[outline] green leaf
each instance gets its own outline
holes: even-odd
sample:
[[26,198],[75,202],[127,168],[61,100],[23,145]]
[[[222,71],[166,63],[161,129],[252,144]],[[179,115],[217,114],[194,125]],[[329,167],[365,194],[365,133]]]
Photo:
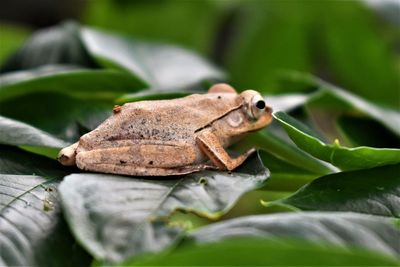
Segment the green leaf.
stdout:
[[38,176],[24,175],[10,175],[0,174],[0,265],[7,266],[87,266],[90,260],[89,256],[76,244],[68,230],[67,224],[63,221],[60,209],[59,198],[57,191],[58,182],[47,180]]
[[1,37],[0,56],[0,65],[2,65],[4,61],[15,49],[19,47],[24,40],[29,34],[29,29],[20,25],[13,25],[5,23],[3,20],[0,24],[2,39]]
[[48,158],[24,151],[16,147],[0,145],[0,173],[3,174],[33,175],[38,175],[45,178],[61,178],[70,173],[73,169],[68,169],[62,166],[57,161],[49,159]]
[[267,205],[281,204],[288,205],[304,210],[350,211],[386,216],[400,217],[400,164],[376,168],[331,174],[317,179],[302,188],[287,198],[268,203]]
[[241,239],[222,241],[216,243],[185,247],[165,255],[159,255],[150,257],[146,260],[139,262],[127,263],[126,266],[234,266],[398,266],[398,261],[388,257],[368,251],[356,249],[352,250],[346,249],[336,246],[324,246],[312,244],[308,242],[292,241],[278,239],[276,240],[266,240],[254,238],[241,238]]
[[[76,142],[81,135],[98,126],[103,121],[112,114],[113,103],[108,100],[88,100],[75,98],[62,94],[50,93],[44,92],[25,95],[4,101],[0,106],[0,114],[29,124],[41,129],[71,143]],[[20,103],[17,105],[14,103]]]
[[262,92],[269,92],[276,91],[274,86],[275,74],[279,69],[292,69],[300,71],[308,71],[311,67],[311,62],[308,49],[308,42],[307,38],[309,14],[306,3],[302,3],[294,1],[253,1],[249,2],[243,2],[238,9],[232,23],[234,34],[232,34],[230,42],[228,42],[223,52],[225,66],[232,75],[232,83],[239,88],[254,88]]
[[337,87],[319,80],[317,80],[321,90],[310,98],[307,104],[311,109],[324,109],[331,111],[342,113],[349,113],[356,117],[357,115],[354,111],[360,112],[363,116],[372,118],[382,124],[388,129],[399,136],[400,136],[400,112],[387,108],[381,107]]
[[223,6],[230,6],[235,3],[225,2],[203,1],[180,1],[178,4],[174,1],[167,1],[148,4],[143,4],[142,2],[128,1],[124,2],[118,1],[107,0],[99,2],[88,2],[85,11],[85,15],[83,18],[88,25],[94,25],[100,28],[110,30],[115,32],[128,34],[132,36],[139,36],[151,40],[164,40],[168,42],[180,44],[194,49],[200,52],[210,54],[213,52],[213,47],[216,36],[223,19],[227,15]]
[[161,220],[177,210],[192,212],[213,219],[217,219],[231,208],[242,194],[258,187],[267,179],[268,173],[257,156],[253,156],[241,167],[237,171],[232,173],[207,171],[179,177],[174,179],[143,179],[139,178],[97,174],[73,174],[66,177],[60,188],[63,205],[67,220],[75,236],[81,243],[96,259],[111,262],[120,262],[132,256],[151,251],[158,251],[171,244],[179,237],[180,229],[169,227]]
[[153,43],[136,40],[102,32],[89,28],[82,28],[81,33],[81,37],[85,46],[89,53],[97,59],[99,63],[108,66],[111,64],[129,72],[148,84],[153,88],[164,89],[175,89],[200,82],[206,80],[224,80],[224,74],[218,69],[205,60],[194,53],[180,47],[164,44]]
[[1,68],[1,72],[7,72],[34,68],[45,65],[54,64],[59,64],[70,65],[93,68],[97,66],[86,50],[85,50],[79,35],[79,25],[72,22],[68,22],[62,24],[41,30],[36,32],[25,42],[23,46],[12,55]]
[[126,94],[118,98],[115,102],[121,104],[129,102],[134,102],[146,100],[154,100],[167,99],[171,99],[183,97],[187,96],[190,92],[176,91],[177,92],[171,91],[165,91],[145,90],[147,91],[137,92],[139,93]]
[[319,177],[319,174],[306,170],[295,165],[288,161],[284,160],[278,158],[272,154],[266,151],[260,151],[260,155],[265,166],[267,166],[271,173],[271,174],[266,184],[263,188],[263,190],[269,190],[291,192],[298,190],[302,186]]
[[274,111],[283,111],[287,112],[301,106],[305,104],[309,97],[307,94],[283,94],[279,95],[265,95],[264,98],[267,104],[272,107]]
[[[320,56],[324,62],[328,63],[332,71],[331,75],[337,79],[344,87],[349,88],[355,93],[373,101],[398,107],[400,103],[399,100],[398,89],[400,85],[398,62],[395,49],[391,49],[389,39],[390,33],[388,25],[379,20],[373,12],[365,6],[364,2],[353,1],[348,2],[334,3],[335,2],[321,4],[317,10],[315,15],[319,15],[323,12],[326,12],[324,16],[320,16],[320,22],[321,28],[319,32],[322,36],[316,38],[324,39],[324,49]],[[398,40],[398,31],[395,31],[392,37]],[[397,5],[393,10],[399,9]]]
[[59,148],[63,147],[67,145],[67,143],[43,131],[22,122],[0,116],[0,126],[1,130],[0,135],[0,144],[17,145],[28,145],[35,146],[52,147]]
[[[400,113],[396,110],[374,104],[373,102],[366,100],[341,88],[329,83],[309,74],[293,71],[281,72],[281,77],[282,81],[288,81],[294,84],[303,84],[303,87],[313,88],[314,93],[310,94],[306,104],[309,110],[317,112],[328,112],[336,115],[337,116],[342,115],[351,116],[357,118],[372,118],[378,122],[398,136],[400,136]],[[392,98],[398,98],[395,94]]]
[[16,71],[6,74],[0,76],[1,87],[0,88],[0,102],[18,96],[36,92],[54,92],[78,97],[86,99],[94,99],[98,98],[112,99],[123,94],[138,91],[138,89],[143,89],[146,85],[132,76],[128,74],[111,70],[94,70],[73,68],[66,66],[49,66],[39,68],[21,71]]
[[378,252],[395,258],[400,256],[400,231],[398,231],[390,219],[354,213],[344,213],[336,212],[332,213],[316,212],[303,212],[299,213],[288,213],[268,215],[257,215],[237,218],[209,225],[199,229],[189,234],[188,239],[196,243],[207,243],[219,241],[227,239],[243,237],[254,237],[270,239],[293,239],[307,241],[322,245],[334,245],[343,247],[349,249],[356,247]]
[[318,158],[331,163],[343,170],[352,170],[377,167],[392,164],[400,163],[400,149],[383,149],[368,147],[363,147],[349,148],[340,146],[340,144],[326,144],[317,138],[316,138],[314,133],[304,125],[295,119],[283,112],[278,112],[273,114],[276,119],[281,123],[290,137],[297,146],[303,150]]
[[270,131],[264,131],[252,135],[251,138],[252,143],[254,146],[264,150],[272,154],[278,158],[286,161],[302,169],[313,173],[326,174],[335,171],[335,169],[321,161],[311,156],[295,146],[289,143],[285,140],[276,134],[275,134]]

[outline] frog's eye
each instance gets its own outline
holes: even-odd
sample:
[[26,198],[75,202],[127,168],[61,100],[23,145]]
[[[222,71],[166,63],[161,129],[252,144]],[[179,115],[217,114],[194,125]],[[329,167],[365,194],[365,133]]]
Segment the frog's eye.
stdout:
[[251,114],[254,119],[258,119],[264,111],[266,104],[263,98],[259,95],[255,95],[252,99],[251,104],[250,111],[251,109]]
[[266,105],[264,100],[260,100],[256,102],[255,106],[259,109],[261,109],[261,110],[265,108]]

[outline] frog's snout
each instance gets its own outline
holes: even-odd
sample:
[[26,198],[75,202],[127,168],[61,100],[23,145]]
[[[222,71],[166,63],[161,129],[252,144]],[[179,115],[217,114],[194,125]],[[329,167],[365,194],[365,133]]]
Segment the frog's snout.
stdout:
[[272,116],[273,110],[274,109],[270,106],[266,105],[264,110],[267,114]]

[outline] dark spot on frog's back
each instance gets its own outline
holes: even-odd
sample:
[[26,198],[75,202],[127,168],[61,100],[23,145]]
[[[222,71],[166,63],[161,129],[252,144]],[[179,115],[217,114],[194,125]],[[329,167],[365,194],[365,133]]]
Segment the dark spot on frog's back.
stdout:
[[153,129],[151,133],[152,136],[158,135],[160,131],[157,129]]

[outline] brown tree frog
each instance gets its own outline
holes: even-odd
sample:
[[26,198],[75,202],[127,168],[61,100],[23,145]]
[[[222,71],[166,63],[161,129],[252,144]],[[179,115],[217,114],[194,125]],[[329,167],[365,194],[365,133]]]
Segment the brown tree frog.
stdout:
[[249,132],[258,130],[269,124],[272,119],[272,109],[268,107],[260,94],[253,90],[246,90],[239,94],[230,86],[226,84],[216,84],[210,88],[207,94],[194,94],[181,98],[170,100],[142,101],[116,106],[113,111],[113,115],[92,131],[82,136],[78,142],[61,150],[58,159],[64,165],[75,165],[82,170],[138,176],[164,176],[185,174],[207,169],[232,170],[241,165],[254,150],[254,148],[233,159],[225,149]]

